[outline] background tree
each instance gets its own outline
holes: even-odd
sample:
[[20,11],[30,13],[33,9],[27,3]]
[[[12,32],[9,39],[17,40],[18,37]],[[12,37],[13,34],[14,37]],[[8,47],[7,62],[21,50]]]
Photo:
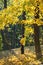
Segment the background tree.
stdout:
[[[35,48],[37,59],[40,59],[42,56],[40,45],[39,36],[40,29],[39,31],[39,26],[36,25],[38,24],[34,24],[34,38],[35,44]],[[37,3],[35,10],[35,22],[38,18],[39,19],[40,16],[39,15],[40,12],[39,7],[39,1],[35,2]]]

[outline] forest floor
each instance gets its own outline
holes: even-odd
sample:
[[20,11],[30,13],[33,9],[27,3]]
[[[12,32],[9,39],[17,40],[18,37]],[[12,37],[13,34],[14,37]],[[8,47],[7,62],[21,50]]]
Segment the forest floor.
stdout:
[[[35,52],[33,52],[33,51],[28,48],[30,47],[25,47],[25,51],[23,55],[22,53],[21,55],[20,48],[13,49],[5,51],[1,51],[0,54],[0,65],[39,65],[43,65],[43,64],[41,64],[41,61],[37,60],[36,57]],[[43,52],[42,51],[42,53],[43,53]]]

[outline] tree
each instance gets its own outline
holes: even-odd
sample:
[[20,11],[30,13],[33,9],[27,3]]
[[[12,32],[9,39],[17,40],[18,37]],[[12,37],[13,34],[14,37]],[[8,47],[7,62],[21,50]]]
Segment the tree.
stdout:
[[[40,45],[39,38],[39,31],[40,33],[39,26],[36,24],[34,24],[34,38],[35,44],[35,48],[37,59],[40,59],[42,56]],[[39,12],[40,14],[39,9],[39,2],[37,0],[36,4],[37,3],[35,10],[35,22],[38,18],[39,20]]]
[[[5,34],[4,30],[1,30],[2,39],[3,45],[3,49],[6,49],[8,45],[8,43],[6,47],[6,45],[7,41],[6,43],[6,38],[4,34]],[[7,8],[7,0],[4,0],[4,8]]]
[[[7,9],[5,9],[0,12],[1,13],[1,19],[0,20],[2,20],[0,24],[0,29],[3,29],[4,28],[4,26],[8,26],[10,24],[14,25],[15,24],[19,23],[19,24],[23,24],[23,31],[24,31],[24,23],[25,25],[28,24],[28,25],[33,25],[34,24],[34,34],[36,35],[34,37],[35,38],[35,49],[38,49],[37,51],[38,51],[38,52],[36,52],[37,58],[39,58],[39,52],[41,53],[41,50],[40,50],[40,44],[39,44],[39,27],[40,25],[43,25],[43,23],[41,19],[42,17],[41,13],[43,14],[43,1],[42,0],[37,0],[40,1],[40,5],[39,5],[36,3],[36,0],[20,0],[20,1],[19,0],[14,0],[13,4],[9,7]],[[23,11],[25,11],[26,12],[26,19],[24,21],[25,15],[23,14],[23,16],[22,17],[24,17],[23,20],[19,20],[19,18],[18,17],[21,15],[22,15]],[[41,13],[39,12],[39,9],[40,9]],[[41,57],[41,54],[40,54],[40,57]],[[39,15],[41,16],[39,17]],[[36,46],[38,47],[36,48]],[[34,10],[36,10],[34,11]],[[3,25],[3,24],[5,24]],[[23,33],[24,34],[24,32]],[[38,38],[36,39],[36,38]],[[5,16],[5,17],[4,17]],[[1,23],[2,23],[2,24]],[[37,37],[38,36],[38,37]],[[38,45],[37,45],[38,44]],[[39,49],[38,49],[39,48]],[[39,50],[40,50],[40,51]]]
[[[24,33],[25,27],[24,29],[25,25],[23,23],[22,28],[22,36],[24,39],[25,35],[24,37]],[[21,44],[21,54],[24,54],[24,45]],[[25,20],[26,20],[25,14],[26,15],[25,11],[24,10],[22,16],[24,21]]]

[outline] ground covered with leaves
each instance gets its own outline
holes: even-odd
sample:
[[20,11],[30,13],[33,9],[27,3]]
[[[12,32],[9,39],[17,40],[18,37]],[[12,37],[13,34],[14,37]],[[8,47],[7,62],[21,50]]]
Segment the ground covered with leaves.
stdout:
[[[41,62],[42,61],[37,60],[36,57],[35,53],[34,53],[29,50],[27,51],[26,49],[25,54],[20,54],[18,50],[18,53],[17,50],[15,54],[15,50],[12,51],[14,52],[10,51],[11,52],[10,54],[8,50],[7,53],[9,53],[9,55],[7,54],[9,56],[5,56],[1,58],[0,59],[0,65],[42,65]],[[4,56],[6,53],[6,51],[2,53],[5,53]]]

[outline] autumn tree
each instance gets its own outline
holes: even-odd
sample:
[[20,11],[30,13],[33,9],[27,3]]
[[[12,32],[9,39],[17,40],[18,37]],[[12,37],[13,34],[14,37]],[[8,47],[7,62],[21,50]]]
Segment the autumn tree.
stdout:
[[[24,29],[25,25],[23,23],[22,28],[22,38],[26,37],[24,35],[24,34],[25,30],[24,32],[25,28]],[[21,54],[24,54],[24,46],[25,45],[21,44]],[[26,15],[25,11],[24,10],[22,14],[23,20],[26,20],[25,14]]]
[[[4,10],[0,11],[0,16],[1,14],[0,21],[1,21],[0,25],[0,29],[4,29],[5,26],[9,26],[9,24],[13,24],[12,25],[19,23],[19,24],[23,24],[23,35],[24,33],[24,23],[26,26],[26,24],[30,25],[34,25],[34,36],[35,46],[35,50],[37,58],[37,59],[41,58],[41,52],[40,48],[39,35],[39,26],[42,25],[43,25],[43,23],[41,19],[42,18],[43,10],[43,1],[41,0],[15,0],[13,1],[11,6],[8,6],[7,10],[6,7]],[[20,21],[18,17],[21,15],[22,15],[23,19],[21,20]],[[25,15],[23,11],[25,11],[26,15]],[[36,2],[40,2],[40,4],[38,3]],[[40,9],[40,13],[39,11]],[[24,46],[23,49],[24,50]],[[24,51],[22,52],[24,53]],[[25,19],[25,17],[26,17],[26,18]],[[1,25],[1,23],[2,23],[2,24]],[[40,53],[40,54],[39,55],[39,53]]]

